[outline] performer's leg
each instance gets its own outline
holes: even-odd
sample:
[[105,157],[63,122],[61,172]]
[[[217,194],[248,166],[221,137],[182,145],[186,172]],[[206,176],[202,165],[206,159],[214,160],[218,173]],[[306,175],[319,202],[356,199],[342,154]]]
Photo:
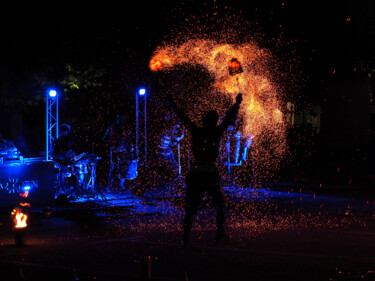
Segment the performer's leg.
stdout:
[[193,220],[193,218],[198,209],[198,207],[201,201],[203,193],[202,190],[204,190],[200,187],[198,182],[194,179],[194,175],[189,174],[187,178],[186,199],[185,212],[183,228],[184,228],[184,233],[183,242],[185,247],[189,244],[191,231]]
[[217,231],[216,240],[219,241],[223,238],[225,237],[225,232],[224,228],[225,220],[225,210],[224,212],[225,202],[223,189],[221,183],[216,183],[212,185],[208,188],[208,193],[212,196],[214,203],[216,206],[216,219]]
[[183,242],[184,246],[185,246],[189,245],[190,241],[190,237],[193,220],[194,215],[196,212],[196,208],[195,208],[190,205],[186,205],[185,211],[184,222],[183,226],[184,230]]

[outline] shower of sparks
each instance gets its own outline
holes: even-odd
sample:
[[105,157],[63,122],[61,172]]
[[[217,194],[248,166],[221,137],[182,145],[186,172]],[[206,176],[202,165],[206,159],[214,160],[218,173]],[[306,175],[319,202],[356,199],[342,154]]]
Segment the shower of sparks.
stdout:
[[[239,120],[240,130],[245,139],[254,136],[253,147],[253,155],[256,159],[259,169],[274,165],[285,155],[286,149],[284,116],[282,110],[282,96],[277,85],[273,80],[267,65],[271,57],[269,51],[260,48],[253,42],[238,44],[224,44],[214,40],[202,39],[192,39],[180,44],[165,45],[156,49],[150,61],[149,66],[152,71],[163,71],[167,73],[177,67],[183,65],[193,66],[198,65],[203,67],[213,79],[213,86],[206,84],[205,92],[199,99],[193,94],[184,101],[186,111],[190,113],[190,117],[198,122],[198,115],[205,110],[205,106],[218,98],[224,100],[230,98],[233,104],[238,93],[243,93],[243,101],[241,107]],[[240,68],[244,71],[230,71],[235,67]],[[202,89],[195,89],[200,93]],[[224,108],[217,108],[220,112]]]

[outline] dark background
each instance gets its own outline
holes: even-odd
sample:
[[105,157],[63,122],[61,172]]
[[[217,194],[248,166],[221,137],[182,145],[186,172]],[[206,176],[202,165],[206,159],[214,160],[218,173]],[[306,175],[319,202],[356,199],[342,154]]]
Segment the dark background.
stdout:
[[[293,80],[288,101],[295,103],[296,114],[302,116],[299,122],[290,126],[290,162],[283,172],[284,179],[306,182],[325,182],[345,184],[362,183],[369,184],[373,173],[374,135],[373,115],[374,33],[374,1],[316,1],[312,2],[292,1],[198,1],[142,1],[126,2],[124,6],[115,6],[55,9],[46,12],[17,14],[8,20],[2,20],[0,27],[1,40],[0,51],[0,130],[7,139],[15,140],[23,154],[37,154],[44,149],[45,135],[45,93],[50,86],[56,87],[60,93],[60,123],[66,122],[71,124],[81,151],[87,150],[93,146],[100,152],[105,152],[99,141],[110,123],[114,123],[117,111],[128,111],[131,123],[134,113],[134,94],[140,86],[145,86],[151,95],[157,91],[154,74],[149,71],[148,63],[153,51],[165,40],[180,36],[177,31],[191,30],[199,26],[199,31],[205,34],[215,33],[215,28],[223,26],[237,27],[239,20],[249,27],[247,30],[262,38],[261,45],[270,49],[281,60],[299,62],[293,68]],[[307,113],[318,114],[311,109],[316,105],[321,108],[319,130],[303,119]],[[71,86],[74,79],[78,79],[79,90]],[[277,39],[285,43],[276,46]],[[232,22],[228,15],[234,15]]]

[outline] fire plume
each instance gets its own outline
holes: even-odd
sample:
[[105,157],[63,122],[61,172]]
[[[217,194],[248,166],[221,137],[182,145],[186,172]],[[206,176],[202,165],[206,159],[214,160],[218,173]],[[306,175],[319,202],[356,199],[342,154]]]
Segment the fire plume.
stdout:
[[[237,94],[242,92],[243,98],[240,113],[241,126],[240,131],[245,138],[253,136],[255,149],[264,163],[276,162],[276,157],[263,150],[272,147],[272,153],[284,154],[286,150],[285,124],[281,104],[282,98],[280,88],[274,81],[269,68],[272,55],[268,50],[262,49],[252,42],[240,44],[224,44],[214,40],[198,39],[192,39],[180,44],[165,45],[156,49],[150,61],[150,70],[167,72],[180,65],[199,65],[208,71],[213,80],[213,86],[211,91],[205,92],[207,101],[219,98],[223,100],[228,97],[234,102]],[[188,111],[194,112],[199,107],[195,106]],[[195,102],[193,98],[187,104]]]
[[[276,85],[273,84],[264,67],[264,61],[267,60],[267,51],[260,49],[254,44],[250,43],[241,45],[221,44],[211,40],[191,40],[177,46],[169,46],[157,49],[152,57],[150,61],[150,69],[154,71],[167,71],[173,67],[185,63],[193,65],[199,64],[206,68],[214,78],[214,89],[218,92],[231,95],[233,102],[236,95],[240,92],[244,94],[244,100],[243,102],[245,110],[241,112],[245,122],[244,131],[248,134],[256,136],[262,133],[262,129],[257,127],[269,127],[275,125],[280,125],[283,118]],[[278,115],[273,113],[278,111]]]

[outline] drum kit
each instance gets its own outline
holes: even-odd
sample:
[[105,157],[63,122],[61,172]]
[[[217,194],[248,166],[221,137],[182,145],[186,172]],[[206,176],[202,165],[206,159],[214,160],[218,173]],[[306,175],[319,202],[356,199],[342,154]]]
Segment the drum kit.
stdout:
[[83,153],[74,157],[70,163],[66,165],[62,165],[61,163],[55,162],[55,164],[59,171],[58,176],[59,180],[58,181],[59,190],[63,193],[68,196],[72,196],[77,198],[82,197],[104,197],[103,193],[97,188],[96,181],[96,169],[97,161],[101,159],[101,158],[94,154]]

